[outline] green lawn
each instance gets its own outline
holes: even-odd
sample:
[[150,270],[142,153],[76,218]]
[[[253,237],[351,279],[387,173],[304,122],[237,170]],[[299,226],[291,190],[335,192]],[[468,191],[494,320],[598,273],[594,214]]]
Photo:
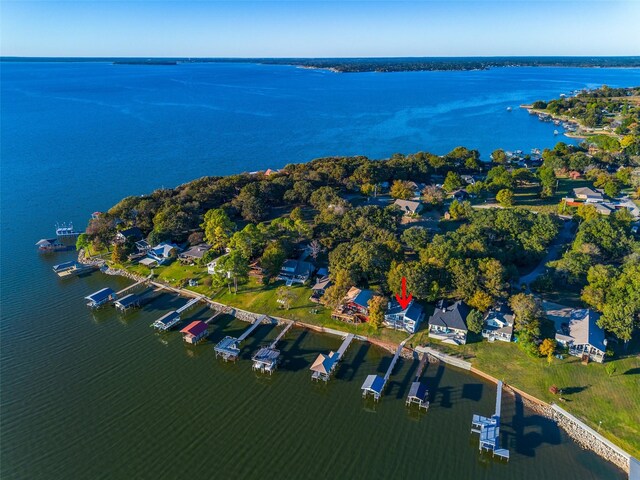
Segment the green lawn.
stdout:
[[592,182],[583,179],[573,180],[569,178],[558,178],[558,186],[554,195],[547,198],[539,198],[540,187],[536,185],[532,185],[516,188],[514,192],[514,206],[526,208],[535,211],[541,211],[549,213],[558,213],[558,205],[562,198],[569,196],[573,197],[573,189],[586,186],[593,187]]
[[[604,364],[591,363],[582,366],[579,358],[566,355],[563,361],[555,358],[549,366],[545,358],[532,358],[524,352],[514,343],[492,342],[484,341],[457,347],[440,344],[436,347],[450,354],[463,357],[471,362],[474,367],[545,401],[558,403],[563,408],[577,416],[597,430],[601,421],[600,433],[636,457],[640,457],[640,357],[636,354],[640,348],[640,342],[628,350],[637,352],[622,358],[609,360]],[[615,364],[617,371],[610,377],[604,369],[608,363]],[[549,393],[550,385],[555,385],[564,392],[557,396]],[[566,402],[559,401],[558,396],[565,398]]]

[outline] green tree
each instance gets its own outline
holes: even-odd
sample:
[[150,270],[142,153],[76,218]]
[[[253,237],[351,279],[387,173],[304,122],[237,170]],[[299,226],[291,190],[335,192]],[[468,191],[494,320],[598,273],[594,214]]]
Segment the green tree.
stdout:
[[234,223],[222,208],[208,210],[205,214],[203,222],[200,227],[204,230],[205,238],[215,251],[220,251],[227,246],[231,235],[235,227]]
[[276,276],[280,271],[287,255],[285,248],[280,241],[273,241],[267,245],[261,259],[261,265],[266,273],[265,280],[268,282],[271,278]]
[[88,234],[84,233],[83,233],[78,236],[78,237],[76,241],[76,249],[79,253],[79,251],[84,249],[86,251],[90,245],[91,243]]
[[545,338],[542,342],[539,347],[539,351],[541,355],[546,356],[549,364],[551,364],[555,352],[556,344],[555,339]]
[[473,209],[470,202],[466,201],[460,202],[458,200],[454,200],[450,205],[449,211],[451,218],[455,220],[467,218],[471,217],[473,213]]
[[229,248],[241,251],[244,256],[249,259],[254,259],[262,252],[265,247],[266,243],[265,235],[255,224],[249,223],[240,231],[234,233],[229,242]]
[[613,376],[617,370],[616,364],[612,362],[610,362],[605,366],[605,370],[609,377]]
[[230,285],[233,281],[234,287],[234,293],[238,293],[238,283],[245,283],[248,279],[248,270],[249,272],[248,259],[240,251],[234,250],[219,259],[216,266],[216,275],[218,278],[219,283],[223,283],[226,278],[230,289]]
[[430,235],[428,229],[421,227],[411,227],[404,231],[401,236],[402,241],[410,248],[415,251],[418,251],[424,248],[428,245],[430,239]]
[[447,175],[443,184],[443,189],[448,192],[451,192],[460,188],[464,185],[464,183],[461,177],[457,172],[449,171]]
[[503,189],[498,192],[496,196],[496,200],[503,206],[505,207],[509,207],[513,205],[514,195],[512,190],[507,189]]
[[368,303],[369,311],[368,324],[376,330],[381,327],[384,321],[384,317],[386,310],[388,301],[384,297],[376,295],[370,299]]
[[474,309],[469,312],[466,318],[467,328],[472,332],[478,334],[482,331],[483,325],[483,314],[479,311]]
[[390,195],[394,198],[399,199],[410,199],[414,196],[414,192],[409,182],[404,181],[400,180],[393,181],[390,191]]
[[502,164],[506,163],[507,159],[505,152],[501,149],[495,149],[491,155],[491,158],[494,164]]
[[363,196],[369,197],[373,194],[375,190],[375,186],[370,183],[366,183],[361,186],[360,190]]
[[337,307],[352,286],[354,286],[355,281],[350,271],[346,269],[337,269],[336,271],[332,270],[331,276],[334,284],[328,288],[322,298],[322,303],[332,308]]
[[537,339],[540,334],[540,319],[544,318],[544,312],[539,300],[532,295],[521,293],[512,296],[509,300],[509,304],[515,315],[515,323],[514,327],[516,332],[527,340]]
[[125,247],[125,246],[119,243],[116,243],[113,248],[111,258],[114,263],[121,264],[125,262],[127,258]]

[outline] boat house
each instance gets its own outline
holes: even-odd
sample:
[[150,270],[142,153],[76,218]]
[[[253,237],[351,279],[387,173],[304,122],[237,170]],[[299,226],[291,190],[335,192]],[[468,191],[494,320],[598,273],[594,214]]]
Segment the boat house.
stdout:
[[415,333],[418,329],[425,315],[422,306],[413,300],[409,304],[404,310],[396,300],[393,300],[389,302],[387,311],[384,318],[384,324],[389,327],[398,330],[404,330],[410,333]]
[[542,302],[544,307],[547,317],[555,323],[556,329],[555,339],[559,344],[568,348],[571,355],[580,357],[585,361],[595,361],[600,363],[604,361],[606,349],[605,331],[596,324],[600,315],[590,309],[574,309],[550,302]]
[[428,393],[427,385],[418,381],[414,381],[411,385],[406,401],[406,405],[410,406],[413,404],[417,404],[419,408],[428,409],[429,405],[428,397],[429,391]]
[[162,331],[168,331],[181,320],[180,315],[177,311],[171,311],[166,314],[154,322],[152,325],[155,329]]
[[193,321],[179,332],[183,333],[183,338],[186,343],[195,344],[207,336],[208,332],[208,326],[205,322],[201,321]]
[[464,302],[459,301],[448,307],[444,300],[441,300],[429,320],[429,337],[437,339],[449,344],[460,345],[465,344],[468,331],[466,319],[470,309]]
[[125,312],[131,308],[138,307],[140,306],[140,297],[135,294],[128,294],[123,297],[119,299],[114,302],[114,306],[121,312]]
[[87,306],[93,308],[97,308],[106,304],[116,299],[116,293],[110,288],[104,288],[89,295],[84,298],[88,301]]

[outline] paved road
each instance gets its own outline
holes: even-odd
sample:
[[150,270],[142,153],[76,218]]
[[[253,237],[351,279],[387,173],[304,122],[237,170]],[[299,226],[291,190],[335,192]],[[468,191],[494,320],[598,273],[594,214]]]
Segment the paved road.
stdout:
[[565,221],[559,233],[550,246],[547,254],[536,267],[535,269],[526,275],[520,277],[519,285],[525,284],[528,289],[533,281],[545,272],[546,264],[550,261],[555,260],[558,256],[563,246],[567,243],[572,240],[573,236],[571,229],[574,224],[572,221]]

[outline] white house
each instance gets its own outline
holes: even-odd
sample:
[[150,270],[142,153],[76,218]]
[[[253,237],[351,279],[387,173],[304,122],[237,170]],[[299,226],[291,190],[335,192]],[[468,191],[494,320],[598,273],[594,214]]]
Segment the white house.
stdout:
[[216,258],[207,264],[207,270],[208,274],[213,275],[214,275],[219,272],[218,271],[218,263],[223,257],[227,255],[227,253],[224,254]]
[[175,257],[178,250],[178,246],[167,242],[163,242],[158,245],[150,249],[147,253],[147,257],[155,262],[159,265],[163,264],[170,260],[171,258]]
[[497,308],[490,310],[485,317],[482,332],[482,336],[486,338],[491,342],[496,340],[510,342],[512,338],[513,334],[514,315],[505,306],[501,306]]
[[568,347],[569,354],[602,363],[605,355],[606,345],[604,330],[597,325],[600,315],[590,309],[574,309],[550,302],[543,302],[547,317],[555,322],[556,330],[555,340],[561,345]]
[[398,330],[404,330],[410,333],[415,333],[418,329],[421,322],[424,318],[425,314],[421,305],[412,300],[404,310],[396,300],[393,300],[389,302],[387,311],[384,318],[384,324],[389,327]]
[[314,265],[308,262],[301,260],[297,260],[287,259],[283,264],[277,279],[285,281],[288,286],[292,285],[294,283],[298,283],[303,284],[308,281],[315,269]]
[[469,307],[461,301],[456,302],[448,307],[444,300],[441,300],[429,320],[429,337],[443,341],[443,343],[449,343],[457,345],[465,344],[468,331],[466,319],[470,311]]

